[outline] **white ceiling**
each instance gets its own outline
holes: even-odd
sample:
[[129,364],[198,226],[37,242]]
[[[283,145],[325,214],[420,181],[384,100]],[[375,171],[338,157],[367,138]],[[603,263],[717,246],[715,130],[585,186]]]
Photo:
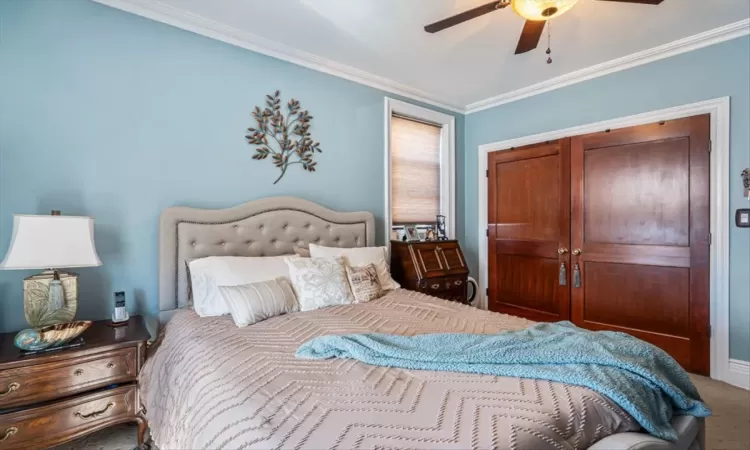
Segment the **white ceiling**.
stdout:
[[666,0],[659,6],[627,4],[596,0],[582,0],[569,12],[551,22],[553,65],[546,64],[546,33],[538,49],[522,55],[513,55],[524,21],[508,7],[435,34],[423,32],[424,25],[489,2],[489,0],[127,0],[96,0],[118,7],[128,3],[161,11],[169,16],[191,21],[245,41],[250,40],[278,50],[282,53],[291,53],[325,67],[357,73],[365,72],[370,79],[380,79],[423,97],[462,109],[470,105],[593,66],[747,19],[750,15],[750,0]]

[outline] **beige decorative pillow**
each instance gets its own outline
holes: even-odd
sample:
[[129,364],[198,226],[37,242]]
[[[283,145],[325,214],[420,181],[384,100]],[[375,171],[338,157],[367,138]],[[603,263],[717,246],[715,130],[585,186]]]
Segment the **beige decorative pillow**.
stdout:
[[301,311],[309,311],[328,306],[341,305],[354,303],[354,298],[351,292],[344,267],[344,262],[342,258],[304,258],[296,256],[286,258],[290,273],[290,277]]
[[383,291],[379,281],[377,269],[374,264],[370,264],[362,267],[346,267],[347,277],[356,303],[362,303],[370,301],[381,296]]
[[379,281],[383,290],[387,291],[401,287],[391,276],[386,258],[387,252],[387,247],[365,247],[349,248],[327,247],[314,244],[309,244],[309,249],[312,257],[343,257],[347,266],[358,267],[366,266],[369,264],[374,264],[378,273]]
[[279,315],[299,310],[292,287],[288,279],[284,277],[280,277],[274,280],[258,282],[236,286],[217,286],[230,311],[235,324],[240,328]]

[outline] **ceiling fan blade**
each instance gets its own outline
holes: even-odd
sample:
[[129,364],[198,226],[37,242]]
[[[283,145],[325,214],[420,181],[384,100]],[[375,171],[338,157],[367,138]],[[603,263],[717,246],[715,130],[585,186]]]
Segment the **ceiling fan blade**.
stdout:
[[515,54],[520,54],[525,53],[536,48],[539,42],[546,24],[546,21],[535,21],[527,20],[525,24],[515,52]]
[[431,24],[424,27],[425,31],[429,33],[435,33],[442,30],[494,11],[508,6],[508,3],[501,1],[494,1],[475,8]]
[[664,0],[598,0],[601,1],[609,1],[613,2],[630,3],[640,4],[657,5],[661,4]]

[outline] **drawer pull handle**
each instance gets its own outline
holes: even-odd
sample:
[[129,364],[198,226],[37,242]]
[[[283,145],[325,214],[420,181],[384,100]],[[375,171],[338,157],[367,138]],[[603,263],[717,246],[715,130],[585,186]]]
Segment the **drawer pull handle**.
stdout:
[[115,364],[111,362],[109,362],[106,367],[110,369],[114,368],[115,366]]
[[6,440],[14,435],[19,431],[16,427],[11,427],[7,429],[6,430],[4,434],[0,439],[0,443],[4,442]]
[[1,392],[0,393],[0,398],[1,398],[8,395],[14,391],[19,389],[21,385],[17,382],[12,382],[7,385],[7,389],[5,391]]
[[455,283],[456,286],[458,286],[462,285],[462,280],[456,280]]
[[74,375],[77,376],[78,376],[82,375],[84,371],[82,369],[78,369],[74,371]]
[[104,409],[87,414],[83,414],[79,411],[74,413],[74,416],[84,419],[96,418],[100,417],[106,413],[109,409],[115,405],[115,403],[113,402],[109,402]]
[[435,284],[431,285],[431,287],[433,290],[436,290],[440,288],[440,285],[439,284]]

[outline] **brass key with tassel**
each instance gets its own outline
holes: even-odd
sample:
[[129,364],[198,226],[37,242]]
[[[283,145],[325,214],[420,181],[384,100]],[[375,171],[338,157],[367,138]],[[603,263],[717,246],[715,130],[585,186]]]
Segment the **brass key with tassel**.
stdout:
[[[567,284],[567,273],[565,263],[563,260],[560,264],[559,273],[559,285],[562,286],[566,286]],[[568,251],[567,248],[560,248],[557,253],[561,256],[565,255]]]
[[579,249],[575,249],[572,251],[572,255],[576,256],[576,261],[574,266],[573,277],[573,286],[576,288],[580,288],[582,283],[580,265],[579,266],[578,256],[583,252]]

